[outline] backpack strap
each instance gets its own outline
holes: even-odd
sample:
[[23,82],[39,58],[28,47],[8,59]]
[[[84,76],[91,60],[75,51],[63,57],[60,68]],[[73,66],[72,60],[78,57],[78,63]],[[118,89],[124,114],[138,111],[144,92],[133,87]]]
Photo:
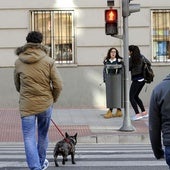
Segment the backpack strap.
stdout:
[[151,62],[144,56],[142,54],[143,62],[151,66]]

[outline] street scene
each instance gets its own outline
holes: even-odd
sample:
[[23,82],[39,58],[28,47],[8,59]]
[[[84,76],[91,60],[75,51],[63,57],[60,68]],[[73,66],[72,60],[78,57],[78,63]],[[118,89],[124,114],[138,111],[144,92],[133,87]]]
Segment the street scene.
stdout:
[[169,0],[158,1],[136,0],[55,0],[48,1],[32,0],[25,2],[19,0],[2,0],[0,14],[0,33],[2,41],[0,41],[0,75],[1,79],[0,88],[0,170],[88,170],[168,170],[170,166],[169,119],[170,81],[170,9]]

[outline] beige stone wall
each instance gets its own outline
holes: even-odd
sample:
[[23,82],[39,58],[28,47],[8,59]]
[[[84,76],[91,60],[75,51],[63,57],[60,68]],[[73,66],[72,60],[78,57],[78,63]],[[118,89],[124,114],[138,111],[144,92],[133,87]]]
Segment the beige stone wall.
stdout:
[[[30,29],[30,23],[29,10],[36,9],[73,9],[75,12],[75,57],[78,65],[101,65],[103,58],[106,54],[108,49],[112,46],[117,47],[122,55],[122,40],[105,35],[105,31],[104,27],[105,23],[104,18],[104,10],[108,8],[106,0],[88,0],[84,1],[80,0],[69,0],[69,2],[65,0],[49,0],[51,1],[33,0],[26,1],[20,0],[1,0],[0,15],[0,35],[1,39],[0,44],[0,67],[5,66],[13,66],[16,57],[13,53],[14,49],[19,46],[25,43],[25,37]],[[147,0],[135,0],[130,3],[137,3],[141,4],[141,11],[137,13],[131,14],[129,18],[129,44],[136,44],[140,46],[141,50],[144,54],[150,58],[152,50],[151,49],[151,9],[158,8],[167,8],[169,4],[169,0],[153,0],[155,1]],[[119,17],[119,34],[122,34],[122,27],[121,4],[121,0],[115,0],[115,8],[118,9]]]
[[[25,38],[30,28],[30,23],[29,10],[36,9],[73,9],[75,12],[75,51],[76,65],[72,67],[64,67],[60,69],[64,83],[64,90],[59,102],[59,106],[64,107],[105,107],[105,86],[98,86],[102,81],[102,63],[108,49],[112,46],[114,46],[119,49],[121,57],[122,56],[123,48],[122,40],[105,35],[105,31],[104,27],[105,23],[104,18],[104,10],[107,9],[107,0],[45,0],[31,0],[27,1],[19,0],[0,0],[1,5],[0,8],[0,64],[1,82],[2,82],[0,88],[4,97],[0,104],[4,105],[16,100],[16,98],[13,86],[10,81],[13,83],[12,68],[3,68],[6,67],[13,67],[16,57],[14,54],[14,50],[19,46],[25,44]],[[151,9],[170,9],[169,0],[133,0],[132,3],[141,3],[141,11],[130,15],[129,20],[129,44],[134,44],[139,45],[141,51],[147,58],[151,59],[152,54],[151,35]],[[155,80],[148,88],[147,92],[141,93],[142,98],[144,98],[145,105],[148,105],[151,92],[154,86],[162,80],[169,72],[170,67],[168,63],[158,64],[154,64],[153,68],[155,72]],[[123,23],[121,15],[121,0],[115,0],[115,8],[118,9],[119,15],[119,33],[122,34],[122,25]],[[12,93],[12,101],[10,96]]]

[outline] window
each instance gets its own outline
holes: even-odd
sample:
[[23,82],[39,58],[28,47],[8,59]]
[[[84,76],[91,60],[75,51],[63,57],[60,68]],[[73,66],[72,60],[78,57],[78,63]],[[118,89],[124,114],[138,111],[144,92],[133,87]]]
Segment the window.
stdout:
[[170,10],[153,10],[152,13],[152,32],[153,56],[153,60],[156,62],[170,62]]
[[73,20],[73,11],[59,10],[50,10],[45,11],[39,10],[35,10],[37,11],[31,11],[31,29],[35,31],[40,31],[43,35],[44,38],[43,41],[44,44],[50,47],[50,57],[51,57],[59,64],[68,63],[74,63],[74,41]]

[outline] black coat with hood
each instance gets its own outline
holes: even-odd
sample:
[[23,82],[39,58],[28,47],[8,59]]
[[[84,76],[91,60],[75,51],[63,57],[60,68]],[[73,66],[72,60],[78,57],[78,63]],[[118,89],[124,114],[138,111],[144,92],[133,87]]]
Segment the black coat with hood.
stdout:
[[152,93],[150,101],[149,116],[149,131],[150,139],[153,151],[156,158],[159,159],[165,156],[162,148],[162,138],[163,140],[163,145],[166,146],[170,146],[170,103],[169,105],[170,99],[170,75],[168,75],[162,82],[155,87]]

